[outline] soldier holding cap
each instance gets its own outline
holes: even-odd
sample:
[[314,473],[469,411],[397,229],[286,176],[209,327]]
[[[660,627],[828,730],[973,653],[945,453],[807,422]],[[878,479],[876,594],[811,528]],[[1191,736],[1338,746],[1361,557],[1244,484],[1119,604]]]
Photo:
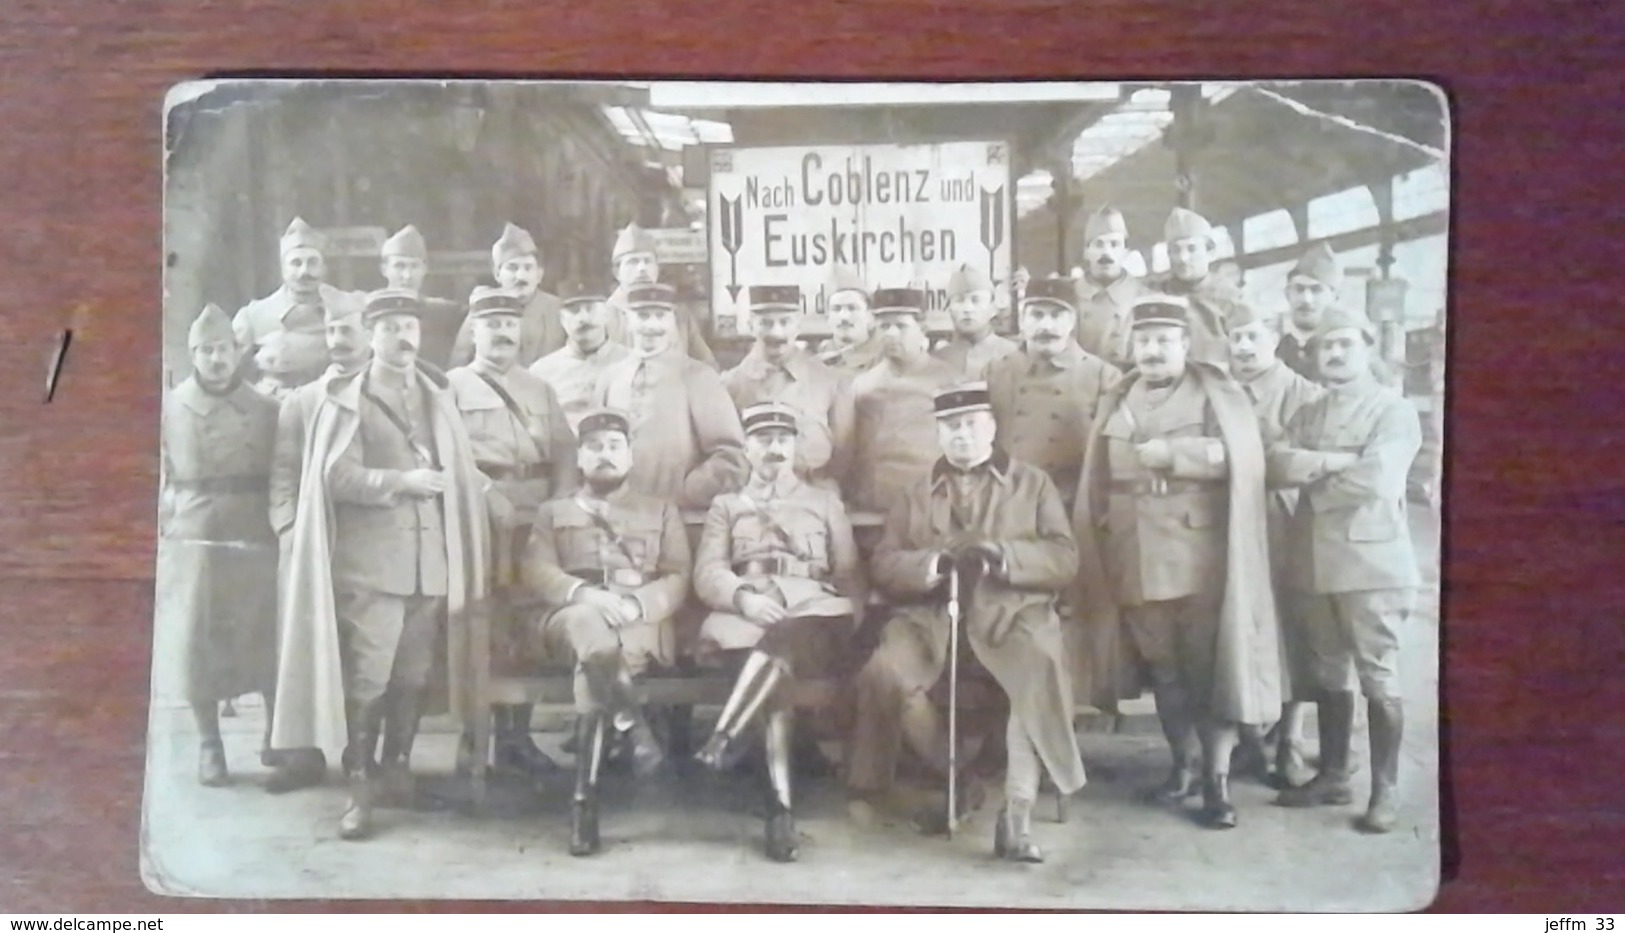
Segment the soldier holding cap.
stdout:
[[[656,241],[650,232],[631,223],[619,232],[612,249],[612,267],[618,286],[608,299],[612,312],[609,325],[610,339],[632,347],[636,345],[637,320],[631,305],[630,294],[633,289],[657,284],[660,274]],[[689,307],[674,307],[673,315],[676,332],[674,344],[680,352],[716,370],[718,366],[716,359]]]
[[874,320],[868,291],[856,274],[846,269],[838,269],[827,287],[826,312],[832,332],[830,338],[819,348],[819,360],[838,372],[854,377],[870,368],[882,355],[881,340],[873,329]]
[[[506,644],[497,650],[513,649],[523,597],[518,584],[518,564],[537,509],[548,499],[569,493],[576,485],[575,437],[550,386],[518,364],[524,300],[518,292],[479,286],[470,295],[468,319],[472,328],[476,357],[470,365],[449,370],[447,378],[473,448],[476,466],[485,482],[483,488],[492,527],[492,582],[494,611]],[[553,762],[535,745],[530,735],[530,705],[495,707],[495,765],[538,776],[554,769]]]
[[580,282],[571,282],[562,290],[563,302],[559,317],[566,335],[566,345],[530,365],[530,372],[548,383],[555,391],[572,431],[576,430],[584,414],[596,405],[596,389],[599,376],[612,364],[631,355],[624,344],[609,339],[609,324],[612,315],[619,314],[608,305],[609,289]]
[[1403,724],[1399,671],[1398,629],[1411,609],[1420,580],[1406,510],[1407,473],[1422,443],[1418,414],[1397,390],[1380,385],[1369,371],[1376,331],[1363,315],[1335,308],[1324,313],[1314,343],[1317,367],[1329,390],[1300,409],[1286,426],[1284,439],[1269,453],[1271,479],[1301,489],[1288,534],[1286,585],[1305,596],[1304,623],[1314,687],[1318,690],[1321,749],[1319,773],[1305,786],[1283,792],[1278,802],[1288,806],[1345,805],[1352,801],[1348,767],[1354,706],[1346,686],[1351,660],[1368,707],[1372,783],[1368,809],[1358,825],[1368,833],[1392,831],[1398,819],[1397,789]]
[[1146,280],[1147,291],[1183,297],[1188,300],[1187,327],[1191,359],[1223,366],[1227,358],[1227,325],[1224,319],[1225,302],[1237,300],[1241,296],[1211,269],[1216,245],[1209,221],[1192,210],[1175,207],[1165,223],[1163,236],[1169,263],[1169,271]]
[[[1251,401],[1266,449],[1281,438],[1285,424],[1305,405],[1323,393],[1319,386],[1290,369],[1275,353],[1281,337],[1280,315],[1260,313],[1251,303],[1235,302],[1225,312],[1229,324],[1230,372]],[[1298,498],[1295,488],[1271,488],[1267,498],[1267,516],[1272,578],[1276,595],[1284,662],[1290,691],[1275,733],[1274,782],[1290,786],[1304,766],[1300,749],[1304,701],[1314,701],[1304,657],[1301,623],[1293,601],[1282,587],[1287,558],[1286,526]],[[1252,739],[1244,733],[1245,743]]]
[[637,456],[629,437],[634,431],[627,413],[602,407],[587,413],[579,424],[578,460],[584,484],[571,496],[547,502],[538,510],[525,562],[527,586],[541,597],[546,609],[535,634],[545,655],[570,659],[575,667],[577,773],[571,812],[570,854],[587,856],[599,850],[596,786],[607,724],[613,720],[630,731],[634,769],[643,776],[653,772],[664,755],[642,712],[642,699],[632,679],[654,661],[673,662],[672,620],[688,593],[692,554],[677,505],[635,490],[627,481]]
[[[327,270],[324,255],[328,247],[326,238],[300,218],[293,219],[280,241],[281,286],[270,295],[251,301],[237,312],[231,324],[241,351],[250,355],[252,365],[244,375],[251,383],[268,376],[277,385],[276,392],[313,381],[326,369],[328,362],[324,334],[325,320],[324,307],[338,305],[361,306],[362,294],[340,290],[324,282]],[[271,341],[274,334],[286,335]]]
[[1108,205],[1097,210],[1086,221],[1083,275],[1078,285],[1079,314],[1076,335],[1078,343],[1088,352],[1122,369],[1127,369],[1132,363],[1129,345],[1130,319],[1133,302],[1147,291],[1140,279],[1130,273],[1124,263],[1128,252],[1126,223],[1120,211]]
[[218,306],[209,303],[191,326],[187,337],[194,372],[164,398],[161,443],[160,547],[158,568],[160,617],[180,620],[186,697],[191,704],[201,740],[198,780],[207,787],[228,783],[228,770],[218,718],[218,703],[254,691],[265,696],[269,727],[276,667],[276,587],[275,536],[268,521],[269,465],[275,440],[277,406],[238,379],[241,358],[230,320]]
[[800,290],[795,286],[752,286],[749,290],[752,329],[756,343],[739,365],[721,375],[724,384],[739,410],[767,401],[786,405],[800,413],[800,435],[795,445],[797,473],[809,481],[830,489],[838,489],[851,452],[854,412],[849,382],[806,352],[797,342],[802,315]]
[[[1277,623],[1267,555],[1263,449],[1257,419],[1245,394],[1218,366],[1190,359],[1190,303],[1180,297],[1149,295],[1134,305],[1132,340],[1136,366],[1103,401],[1092,429],[1074,514],[1081,555],[1077,597],[1087,639],[1091,702],[1102,709],[1141,692],[1128,660],[1136,656],[1150,672],[1158,715],[1174,761],[1168,780],[1149,796],[1176,805],[1202,788],[1202,822],[1213,829],[1234,827],[1237,817],[1229,796],[1229,765],[1242,725],[1266,724],[1280,713],[1281,691]],[[1196,768],[1204,758],[1206,767],[1200,786]]]
[[428,253],[424,238],[414,225],[407,225],[387,239],[381,249],[380,269],[388,288],[409,290],[420,295],[423,303],[421,359],[441,368],[447,367],[463,317],[464,308],[460,303],[440,298],[424,296],[421,291],[428,271]]
[[386,289],[369,294],[364,315],[374,359],[355,375],[330,379],[309,430],[307,463],[328,465],[325,470],[303,476],[292,534],[286,596],[279,608],[283,638],[277,688],[289,701],[279,704],[272,732],[276,749],[342,748],[351,795],[338,827],[342,839],[370,836],[378,775],[386,773],[389,787],[403,789],[410,784],[405,757],[415,738],[439,640],[445,640],[452,712],[461,716],[459,680],[467,663],[462,638],[469,613],[480,609],[486,597],[489,535],[486,512],[472,447],[445,376],[418,365],[420,297],[406,290]]
[[1326,311],[1336,305],[1344,275],[1337,257],[1324,241],[1306,250],[1289,273],[1285,289],[1289,312],[1279,350],[1280,359],[1290,368],[1306,378],[1318,381],[1312,353],[1309,345]]
[[854,627],[863,606],[863,586],[858,554],[844,506],[837,493],[806,484],[794,473],[801,413],[789,406],[767,401],[744,409],[745,450],[753,471],[742,492],[718,496],[709,511],[695,563],[695,591],[711,610],[700,631],[701,662],[717,659],[743,665],[711,738],[697,757],[711,768],[722,769],[729,745],[760,716],[765,716],[766,756],[772,794],[768,802],[766,853],[775,861],[794,861],[798,843],[791,813],[791,708],[786,693],[791,677],[823,677],[839,672],[846,660]]
[[[499,288],[517,293],[524,302],[521,314],[519,365],[527,367],[542,357],[565,345],[566,337],[560,318],[560,300],[555,296],[540,289],[546,269],[537,243],[528,231],[509,222],[492,248],[492,271]],[[459,329],[449,362],[453,366],[467,365],[474,357],[472,321],[465,319]]]
[[992,363],[986,375],[998,428],[997,445],[1019,460],[1047,471],[1070,511],[1084,457],[1085,442],[1101,398],[1122,378],[1118,370],[1080,347],[1073,336],[1078,314],[1073,283],[1062,278],[1033,281],[1018,312],[1026,349]]
[[[948,753],[938,714],[926,695],[943,675],[949,655],[949,628],[937,595],[949,572],[959,573],[964,612],[961,634],[971,651],[960,653],[962,664],[982,664],[1008,697],[1006,801],[997,825],[994,848],[998,857],[1024,862],[1042,862],[1042,853],[1031,837],[1030,814],[1043,770],[1064,795],[1082,788],[1086,779],[1072,724],[1072,694],[1055,606],[1058,593],[1073,582],[1078,556],[1060,495],[1043,471],[1013,459],[993,444],[996,428],[986,384],[972,383],[948,387],[933,396],[941,458],[894,504],[872,561],[875,582],[901,603],[856,682],[857,721],[848,762],[848,785],[860,805],[887,789],[893,780],[899,743],[904,737],[935,770],[947,772]],[[969,787],[961,802],[973,805],[976,793]]]
[[749,471],[742,452],[743,440],[737,411],[718,373],[708,365],[684,355],[676,343],[675,291],[669,286],[655,284],[629,289],[624,296],[635,327],[633,355],[609,366],[600,376],[597,392],[599,403],[630,413],[634,462],[627,483],[632,490],[689,508],[706,508],[718,493],[738,489]]
[[879,289],[874,294],[875,317],[884,355],[877,364],[854,379],[852,388],[856,420],[852,468],[846,481],[847,501],[856,509],[879,512],[889,510],[899,496],[929,472],[935,460],[937,447],[931,414],[933,393],[957,380],[954,367],[929,355],[922,323],[926,308],[925,292],[913,288]]
[[1020,344],[993,332],[993,321],[998,312],[994,284],[986,273],[967,265],[955,270],[948,282],[949,312],[955,333],[953,339],[933,354],[954,368],[961,378],[981,379],[988,365],[1020,350]]

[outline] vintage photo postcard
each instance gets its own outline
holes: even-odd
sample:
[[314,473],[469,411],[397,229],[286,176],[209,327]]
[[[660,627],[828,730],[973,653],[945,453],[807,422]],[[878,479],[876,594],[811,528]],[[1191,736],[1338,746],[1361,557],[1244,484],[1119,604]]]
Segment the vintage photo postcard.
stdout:
[[235,80],[181,84],[166,100],[162,428],[152,696],[141,850],[145,883],[165,895],[246,898],[428,898],[1211,911],[1402,911],[1426,906],[1439,885],[1439,548],[1451,133],[1445,95],[1413,80],[948,84]]

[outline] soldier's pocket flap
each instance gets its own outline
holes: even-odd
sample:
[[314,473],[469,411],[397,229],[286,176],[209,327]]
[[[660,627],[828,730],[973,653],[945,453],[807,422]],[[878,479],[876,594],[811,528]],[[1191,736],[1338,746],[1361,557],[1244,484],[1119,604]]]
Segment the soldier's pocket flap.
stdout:
[[1356,542],[1375,542],[1392,540],[1398,535],[1401,523],[1398,505],[1387,502],[1372,502],[1358,507],[1350,518],[1347,535],[1348,540]]

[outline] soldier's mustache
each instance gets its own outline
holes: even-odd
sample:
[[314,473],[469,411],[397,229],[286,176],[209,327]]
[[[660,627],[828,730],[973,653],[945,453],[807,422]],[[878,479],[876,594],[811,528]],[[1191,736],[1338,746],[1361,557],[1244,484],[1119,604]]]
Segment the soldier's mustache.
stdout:
[[507,337],[494,337],[492,342],[494,346],[501,346],[510,347],[517,346],[517,342],[511,338]]
[[396,343],[396,349],[400,351],[417,351],[417,345],[411,341],[405,340],[401,340]]

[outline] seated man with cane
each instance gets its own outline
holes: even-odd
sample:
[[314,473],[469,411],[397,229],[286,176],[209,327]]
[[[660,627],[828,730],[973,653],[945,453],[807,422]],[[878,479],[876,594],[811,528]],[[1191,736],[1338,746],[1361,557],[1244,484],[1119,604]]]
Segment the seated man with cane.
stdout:
[[723,768],[729,746],[760,715],[765,715],[764,738],[769,787],[766,852],[774,861],[795,861],[798,843],[791,812],[791,708],[785,687],[792,676],[825,676],[837,672],[850,651],[855,619],[863,605],[859,558],[845,507],[837,494],[802,481],[793,470],[798,436],[798,411],[773,401],[744,409],[745,454],[751,465],[751,477],[742,492],[718,496],[709,511],[695,563],[695,590],[713,611],[700,629],[699,660],[745,658],[711,738],[696,757],[711,769]]
[[[964,641],[1008,697],[1006,799],[995,834],[994,854],[1016,862],[1040,862],[1043,854],[1031,838],[1030,817],[1043,766],[1063,796],[1082,788],[1086,779],[1072,723],[1072,696],[1056,605],[1057,594],[1071,583],[1077,569],[1077,550],[1060,495],[1044,471],[1012,459],[993,445],[996,427],[986,383],[968,383],[936,392],[934,406],[943,458],[892,508],[873,558],[874,581],[899,605],[856,683],[857,720],[848,757],[848,785],[859,802],[889,788],[895,772],[899,740],[906,736],[917,753],[948,775],[947,828],[951,831],[962,811],[956,796],[958,737],[943,734],[927,693],[946,670],[955,695],[961,621]],[[947,614],[937,600],[948,595]]]

